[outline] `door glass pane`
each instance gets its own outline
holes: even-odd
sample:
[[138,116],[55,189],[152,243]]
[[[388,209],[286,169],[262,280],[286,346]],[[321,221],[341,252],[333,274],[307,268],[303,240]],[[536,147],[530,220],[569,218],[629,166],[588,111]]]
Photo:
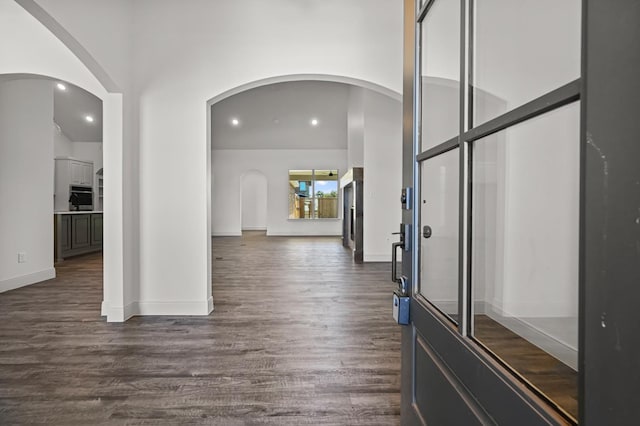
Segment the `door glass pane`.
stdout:
[[421,106],[422,110],[421,125],[421,143],[423,151],[459,135],[459,113],[460,89],[459,85],[460,67],[460,1],[436,0],[421,25]]
[[471,280],[474,302],[474,336],[490,350],[573,416],[577,417],[578,303],[579,193],[579,103],[573,103],[475,142],[472,148],[472,203]]
[[[457,322],[458,318],[458,257],[459,211],[459,150],[457,148],[421,163],[420,258],[420,294]],[[431,236],[425,239],[424,232],[425,225],[431,228]]]
[[473,125],[479,125],[580,77],[581,13],[581,0],[542,0],[538,1],[482,0],[474,2],[473,43]]

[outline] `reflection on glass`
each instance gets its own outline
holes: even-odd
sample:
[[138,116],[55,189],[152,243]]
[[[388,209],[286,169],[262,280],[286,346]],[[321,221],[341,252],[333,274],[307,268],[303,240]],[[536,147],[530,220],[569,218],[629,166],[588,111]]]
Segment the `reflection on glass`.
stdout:
[[[457,322],[458,308],[458,246],[459,222],[459,149],[454,149],[431,159],[425,160],[421,166],[420,253],[420,294]],[[425,225],[431,228],[431,236],[427,238],[423,235]]]
[[313,218],[313,196],[314,192],[313,185],[313,170],[289,170],[289,219],[308,219]]
[[314,183],[315,193],[315,218],[338,218],[338,170],[315,170],[315,179]]
[[435,146],[452,138],[459,134],[459,107],[460,89],[459,85],[460,69],[460,1],[436,1],[430,9],[421,25],[421,106],[422,110],[421,125],[421,142],[423,151]]
[[474,337],[569,413],[577,418],[578,278],[579,171],[579,103],[573,103],[475,142],[472,151],[472,203],[471,282],[474,301]]
[[532,2],[515,2],[511,0],[482,0],[474,2],[474,40],[473,53],[474,57],[473,80],[473,125],[479,125],[580,77],[581,2],[577,0],[544,0]]

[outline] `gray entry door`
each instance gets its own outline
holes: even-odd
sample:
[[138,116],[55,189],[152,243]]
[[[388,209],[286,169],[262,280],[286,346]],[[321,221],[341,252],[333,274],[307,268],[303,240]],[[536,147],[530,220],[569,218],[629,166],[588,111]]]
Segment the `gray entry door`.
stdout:
[[491,424],[514,425],[575,424],[580,416],[582,346],[580,294],[581,288],[583,200],[580,196],[584,179],[582,129],[582,5],[581,1],[441,0],[405,0],[403,186],[413,187],[411,209],[403,209],[403,223],[411,226],[410,250],[403,252],[402,273],[409,279],[410,324],[402,329],[402,424],[456,425]]

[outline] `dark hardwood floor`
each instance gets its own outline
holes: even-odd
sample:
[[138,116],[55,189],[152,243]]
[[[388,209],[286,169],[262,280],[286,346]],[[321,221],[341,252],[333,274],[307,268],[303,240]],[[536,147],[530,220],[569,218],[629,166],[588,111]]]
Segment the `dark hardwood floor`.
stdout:
[[0,294],[0,425],[23,424],[72,425],[116,424],[146,424],[293,425],[316,424],[345,425],[399,425],[400,326],[394,325],[390,310],[390,295],[394,285],[389,280],[389,264],[353,264],[337,238],[267,238],[259,233],[248,233],[242,238],[213,238],[215,311],[208,317],[136,317],[123,324],[108,324],[100,316],[102,262],[100,255],[89,255],[57,264],[58,279]]
[[544,394],[577,420],[578,414],[578,373],[543,350],[534,345],[486,315],[475,315],[475,337],[480,341],[496,355],[515,370]]

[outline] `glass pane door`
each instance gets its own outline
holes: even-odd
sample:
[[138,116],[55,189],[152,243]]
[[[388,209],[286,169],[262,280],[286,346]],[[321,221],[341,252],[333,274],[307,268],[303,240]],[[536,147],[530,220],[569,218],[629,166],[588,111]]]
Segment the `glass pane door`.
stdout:
[[577,417],[578,321],[579,171],[579,103],[573,103],[473,142],[472,187],[472,258],[471,281],[474,299],[473,334],[476,339],[574,417]]
[[473,125],[479,125],[580,77],[581,0],[542,0],[525,2],[509,0],[479,0],[473,2],[473,78],[472,85]]
[[421,42],[421,110],[421,149],[424,151],[455,137],[459,134],[460,122],[460,22],[460,1],[436,1],[430,8],[428,14],[422,23]]
[[[580,76],[581,4],[579,0],[526,2],[503,0],[436,0],[418,3],[416,103],[414,134],[416,205],[413,246],[417,251],[412,275],[417,303],[412,315],[417,317],[414,335],[440,353],[455,377],[472,382],[478,388],[477,400],[500,389],[498,382],[480,381],[478,373],[489,364],[456,364],[455,355],[472,350],[479,359],[492,359],[492,369],[503,381],[505,368],[511,375],[501,401],[514,392],[540,402],[521,408],[523,424],[535,405],[570,422],[577,418],[579,205],[580,151]],[[440,328],[457,324],[456,343],[429,338],[432,318]],[[510,414],[517,404],[514,398],[508,406],[497,404],[491,409],[498,414]],[[421,361],[416,354],[414,370],[426,371]],[[483,401],[487,408],[495,402],[487,399]],[[429,402],[442,400],[438,394]],[[415,348],[429,346],[418,342]]]
[[459,149],[454,149],[422,162],[421,167],[420,228],[420,294],[454,321],[458,322],[458,292],[459,190]]

